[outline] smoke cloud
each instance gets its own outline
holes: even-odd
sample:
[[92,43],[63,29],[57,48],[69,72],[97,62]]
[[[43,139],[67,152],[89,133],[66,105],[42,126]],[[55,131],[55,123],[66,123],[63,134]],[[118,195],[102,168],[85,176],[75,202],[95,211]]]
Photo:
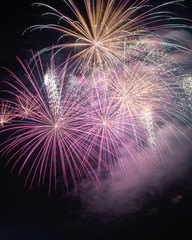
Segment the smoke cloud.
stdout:
[[[138,169],[133,176],[126,176],[123,171],[119,173],[119,179],[113,182],[110,176],[104,180],[101,180],[101,190],[97,191],[94,187],[80,188],[80,196],[84,207],[82,211],[83,214],[91,216],[97,214],[105,215],[105,220],[116,216],[132,214],[137,212],[143,208],[147,203],[162,196],[165,192],[167,188],[184,178],[189,172],[189,170],[192,165],[190,157],[192,152],[191,144],[192,136],[191,129],[186,126],[181,127],[174,137],[170,126],[162,128],[160,134],[165,136],[164,140],[160,140],[159,144],[161,152],[163,152],[164,156],[157,159],[158,166],[152,162],[143,169]],[[181,193],[176,191],[169,196],[170,204],[179,204],[184,198]],[[155,214],[158,209],[152,208],[147,210],[149,214]],[[144,153],[142,157],[146,157]]]

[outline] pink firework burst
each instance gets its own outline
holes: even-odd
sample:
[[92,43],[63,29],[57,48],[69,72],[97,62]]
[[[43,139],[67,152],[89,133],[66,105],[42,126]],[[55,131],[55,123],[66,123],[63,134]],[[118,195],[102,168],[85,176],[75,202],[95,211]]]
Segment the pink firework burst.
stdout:
[[[13,89],[8,91],[15,100],[9,101],[15,113],[14,117],[16,117],[12,123],[1,129],[1,133],[6,133],[10,132],[10,137],[2,145],[1,153],[9,156],[12,154],[7,164],[13,162],[12,170],[19,165],[19,175],[24,168],[28,173],[25,183],[30,182],[30,189],[35,179],[38,179],[38,184],[43,183],[47,177],[49,180],[49,192],[53,181],[56,189],[57,176],[63,175],[64,183],[68,189],[69,183],[72,182],[76,188],[78,180],[83,179],[85,175],[91,177],[95,183],[97,180],[96,173],[94,176],[94,170],[90,162],[84,159],[87,154],[87,148],[82,136],[86,130],[85,115],[87,112],[87,100],[85,94],[80,94],[82,85],[69,83],[67,72],[67,62],[60,74],[54,66],[53,57],[51,61],[51,67],[44,71],[42,62],[39,56],[34,59],[35,66],[31,67],[26,61],[25,65],[19,58],[18,60],[23,68],[27,79],[23,80],[19,79],[15,74],[9,71],[11,76],[15,79],[14,83],[6,82]],[[89,153],[89,158],[95,154]],[[33,73],[35,68],[37,76]],[[10,120],[11,116],[5,121]]]
[[90,92],[87,97],[89,104],[89,110],[86,115],[87,121],[87,131],[83,135],[83,141],[88,145],[87,151],[87,155],[91,154],[92,152],[96,153],[96,159],[95,159],[98,178],[101,175],[104,169],[109,170],[113,177],[113,174],[119,167],[124,169],[126,173],[132,173],[132,159],[137,167],[139,166],[138,159],[138,153],[137,142],[135,134],[135,128],[137,127],[138,136],[140,140],[144,137],[139,129],[141,128],[135,120],[133,126],[133,117],[129,114],[122,112],[120,107],[114,97],[114,93],[110,90],[111,75],[105,72],[99,72],[97,76],[94,76],[90,84]]

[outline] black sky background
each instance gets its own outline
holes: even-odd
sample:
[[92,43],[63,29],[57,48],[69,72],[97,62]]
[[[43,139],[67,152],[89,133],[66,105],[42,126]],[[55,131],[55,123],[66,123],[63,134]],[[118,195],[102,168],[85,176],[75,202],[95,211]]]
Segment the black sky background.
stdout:
[[[186,240],[187,233],[192,234],[192,209],[191,205],[192,201],[192,164],[190,165],[186,175],[167,187],[161,194],[149,199],[146,195],[147,200],[140,211],[134,214],[121,214],[113,217],[105,221],[105,213],[96,213],[91,215],[87,215],[83,211],[84,206],[79,196],[72,193],[67,193],[60,191],[54,193],[49,197],[46,189],[42,188],[38,189],[35,186],[31,191],[23,186],[23,178],[17,176],[16,172],[10,173],[10,169],[5,167],[5,162],[1,158],[0,167],[0,240],[9,239],[18,240],[29,239],[41,240],[78,239],[145,239],[172,239],[176,236]],[[29,26],[45,22],[47,21],[46,16],[43,20],[40,16],[45,10],[30,5],[35,1],[29,0],[21,0],[17,1],[3,1],[0,6],[0,66],[6,67],[10,69],[15,73],[19,73],[21,68],[15,57],[18,56],[22,59],[29,60],[31,56],[30,49],[35,51],[51,45],[56,41],[59,35],[57,33],[45,30],[25,33],[22,37],[23,32]],[[185,15],[190,18],[192,14],[192,7],[188,1],[186,11],[177,7],[170,9],[178,14]],[[170,205],[170,199],[177,195],[178,191],[183,199],[179,204],[174,205]],[[67,12],[67,8],[63,6],[62,1],[52,1],[50,0],[46,2]],[[8,79],[8,74],[4,69],[0,69],[0,88],[3,88],[2,81]],[[158,209],[158,211],[153,212],[153,209]],[[192,156],[188,156],[189,161]]]

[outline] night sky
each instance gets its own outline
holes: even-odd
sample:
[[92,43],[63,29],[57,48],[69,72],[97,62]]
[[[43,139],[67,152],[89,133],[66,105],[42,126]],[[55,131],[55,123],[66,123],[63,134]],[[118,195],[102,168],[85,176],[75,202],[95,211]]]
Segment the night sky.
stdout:
[[[10,172],[10,168],[5,166],[5,159],[1,157],[0,168],[0,240],[25,240],[33,240],[87,239],[173,239],[176,237],[183,239],[187,239],[187,233],[192,234],[192,209],[191,205],[192,201],[192,146],[190,142],[182,137],[182,145],[172,137],[168,130],[164,129],[173,151],[172,157],[165,149],[166,165],[161,164],[158,168],[152,166],[146,171],[138,174],[133,183],[123,176],[117,182],[112,184],[108,178],[101,181],[103,185],[99,193],[96,191],[93,186],[88,184],[84,187],[79,186],[79,190],[77,195],[72,191],[66,194],[66,190],[59,189],[56,193],[52,192],[51,196],[49,196],[46,188],[34,186],[31,191],[26,187],[24,187],[24,176],[18,177],[16,171]],[[2,2],[0,8],[0,66],[6,67],[19,75],[21,68],[15,57],[18,56],[22,59],[30,60],[31,56],[30,49],[36,51],[51,45],[56,42],[59,36],[58,33],[46,30],[32,32],[28,31],[23,35],[24,30],[32,25],[49,22],[48,17],[41,18],[41,14],[47,10],[30,5],[35,1],[29,0],[20,0],[11,2],[7,1]],[[192,19],[192,5],[189,0],[185,2],[185,9],[172,6],[171,10],[180,16]],[[67,8],[63,5],[61,0],[52,1],[43,1],[61,9],[62,12],[67,13]],[[9,79],[8,73],[4,69],[0,69],[0,89],[4,88],[2,81]],[[192,133],[188,126],[180,126],[191,141],[192,139]],[[190,40],[191,32],[186,30],[185,34]],[[189,73],[191,64],[189,64],[186,69]],[[156,1],[155,2],[164,2],[160,0]],[[3,140],[1,135],[1,143]]]

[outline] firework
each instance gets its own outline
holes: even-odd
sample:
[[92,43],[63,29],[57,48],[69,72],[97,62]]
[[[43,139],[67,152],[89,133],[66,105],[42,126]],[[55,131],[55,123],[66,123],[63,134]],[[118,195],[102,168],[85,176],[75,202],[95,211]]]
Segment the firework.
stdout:
[[9,103],[6,103],[2,102],[0,106],[1,106],[0,117],[0,126],[3,127],[4,127],[4,124],[8,123],[12,122],[11,121],[14,117],[13,109],[10,107]]
[[[180,96],[181,89],[180,85],[184,78],[185,74],[182,68],[174,62],[174,58],[172,58],[171,54],[167,54],[167,45],[165,44],[166,48],[162,49],[162,44],[153,48],[153,45],[149,51],[145,38],[144,43],[134,44],[134,51],[132,46],[127,50],[126,54],[127,63],[122,66],[118,66],[110,72],[108,72],[108,91],[111,95],[113,103],[118,109],[120,115],[126,119],[129,115],[130,127],[128,128],[132,128],[137,145],[141,146],[143,142],[153,148],[158,148],[158,142],[154,135],[162,125],[167,125],[171,122],[173,123],[179,121],[189,124],[190,121],[190,117],[186,115],[185,107],[182,107],[183,104]],[[155,45],[157,45],[158,41],[154,41]],[[172,130],[175,134],[176,129]]]
[[[72,0],[63,2],[67,4],[70,10],[76,19],[72,19],[51,6],[41,3],[37,3],[38,6],[45,6],[53,12],[46,14],[54,15],[59,19],[58,24],[38,25],[30,27],[34,30],[40,28],[46,28],[58,31],[62,34],[62,37],[68,36],[75,40],[69,43],[62,43],[55,46],[59,50],[66,48],[70,48],[75,50],[75,52],[71,58],[71,60],[83,69],[91,67],[95,68],[100,67],[108,67],[118,63],[123,63],[123,55],[127,47],[130,43],[137,42],[137,37],[158,29],[161,28],[178,27],[178,24],[163,23],[166,19],[166,22],[177,20],[180,18],[175,17],[173,13],[166,11],[157,12],[157,9],[163,8],[170,4],[179,4],[183,1],[171,1],[155,7],[149,6],[147,4],[148,0],[136,1],[123,0],[118,2],[108,0],[106,3],[102,0],[84,0],[85,12],[87,13],[83,15],[76,4]],[[43,52],[51,49],[49,48],[41,50]],[[187,27],[184,23],[182,27]],[[186,21],[186,19],[179,20]]]
[[14,104],[17,105],[16,110],[16,114],[17,112],[16,116],[22,119],[26,118],[30,117],[28,118],[32,117],[34,111],[36,111],[36,105],[34,100],[35,96],[31,97],[31,99],[28,95],[27,97],[24,93],[22,95],[18,96],[17,97],[17,103]]
[[129,115],[123,116],[112,97],[111,93],[107,90],[109,78],[104,74],[99,75],[93,81],[91,94],[90,99],[89,110],[86,116],[88,125],[86,133],[84,137],[85,140],[88,144],[88,153],[93,151],[96,152],[96,170],[99,177],[103,169],[103,166],[113,174],[117,168],[123,166],[125,171],[132,171],[129,168],[129,161],[122,163],[122,157],[125,150],[127,154],[137,165],[136,157],[137,153],[135,147],[135,140],[132,127],[131,126],[131,118]]
[[[66,186],[68,189],[68,182],[72,181],[75,186],[78,180],[84,175],[92,177],[93,171],[91,164],[85,160],[86,152],[86,146],[81,136],[85,129],[83,128],[84,124],[86,109],[86,105],[83,93],[79,96],[80,86],[70,87],[66,80],[67,64],[61,74],[57,74],[52,67],[45,73],[43,69],[43,65],[40,58],[35,63],[36,71],[38,75],[38,80],[31,68],[26,62],[26,66],[19,60],[24,70],[27,77],[28,87],[15,75],[11,71],[10,74],[16,80],[14,84],[7,82],[13,90],[8,92],[16,99],[11,101],[12,105],[17,117],[12,123],[1,129],[1,133],[6,132],[10,132],[11,136],[8,140],[4,142],[1,151],[4,154],[13,153],[7,164],[17,158],[13,165],[12,169],[19,165],[19,175],[25,167],[28,172],[26,180],[31,182],[31,187],[36,177],[39,184],[44,182],[47,176],[49,180],[49,193],[51,189],[51,182],[54,180],[56,186],[57,175],[62,174]],[[7,105],[2,105],[2,121],[7,122],[11,119],[13,114],[9,113]],[[50,65],[53,66],[53,59]],[[83,168],[83,172],[79,171]]]

